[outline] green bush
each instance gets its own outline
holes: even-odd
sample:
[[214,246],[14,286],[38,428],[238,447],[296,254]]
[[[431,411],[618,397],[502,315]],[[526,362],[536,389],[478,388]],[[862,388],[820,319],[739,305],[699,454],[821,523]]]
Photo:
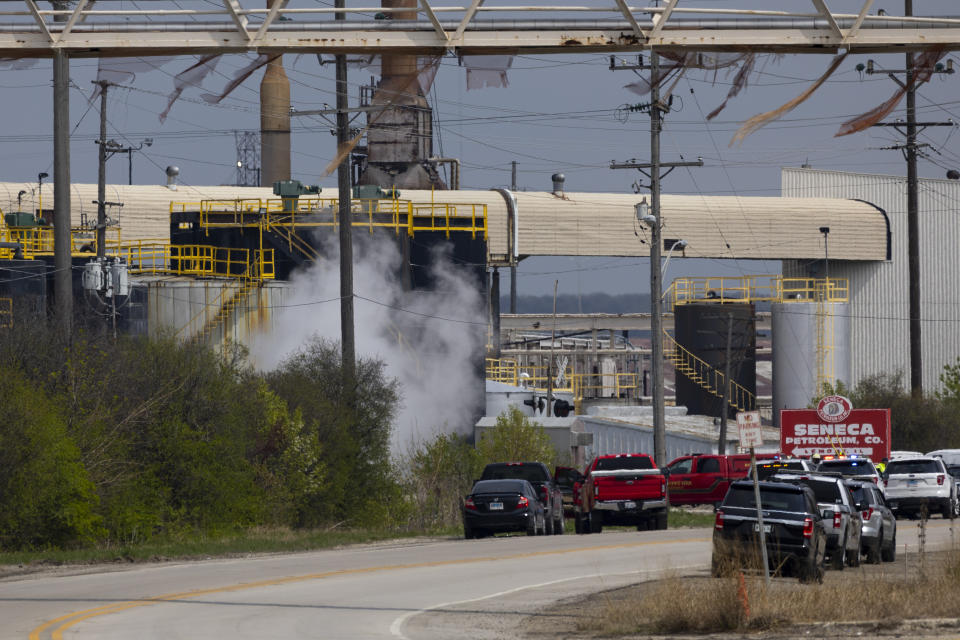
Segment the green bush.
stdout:
[[0,387],[0,406],[4,407],[2,428],[0,432],[0,548],[7,550],[73,546],[95,540],[102,532],[97,512],[97,496],[81,459],[80,451],[66,433],[63,417],[43,391],[34,387],[19,371],[7,367],[2,369],[3,383]]
[[511,461],[535,461],[542,462],[552,468],[557,454],[548,436],[541,425],[527,417],[515,406],[498,416],[495,427],[484,432],[476,445],[482,464]]

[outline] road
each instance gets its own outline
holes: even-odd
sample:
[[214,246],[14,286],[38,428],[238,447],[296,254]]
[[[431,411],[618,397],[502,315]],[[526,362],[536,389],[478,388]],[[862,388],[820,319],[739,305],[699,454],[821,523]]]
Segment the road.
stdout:
[[[546,602],[631,583],[668,573],[683,574],[705,569],[709,564],[711,530],[705,528],[644,532],[610,532],[592,536],[514,537],[473,541],[453,540],[408,541],[318,552],[237,559],[158,564],[111,571],[53,576],[39,574],[0,580],[0,639],[120,639],[275,638],[386,639],[429,640],[452,637],[452,624],[473,638],[510,638],[509,627],[522,616],[537,612]],[[927,543],[930,548],[947,546],[951,541],[950,521],[932,520]],[[898,544],[916,550],[916,523],[901,520]],[[440,609],[463,616],[443,616],[447,627],[428,624],[421,613]]]

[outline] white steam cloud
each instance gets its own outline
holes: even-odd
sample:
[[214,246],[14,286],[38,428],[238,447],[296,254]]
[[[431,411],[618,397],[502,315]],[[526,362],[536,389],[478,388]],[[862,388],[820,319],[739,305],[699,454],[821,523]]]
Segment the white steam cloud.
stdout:
[[[485,335],[485,317],[480,290],[470,273],[454,264],[438,249],[429,268],[436,284],[432,290],[404,292],[398,279],[399,252],[394,238],[367,236],[354,244],[354,314],[357,357],[382,359],[386,366],[386,374],[400,380],[402,400],[393,429],[392,448],[395,453],[403,452],[413,442],[431,437],[438,432],[470,433],[478,402],[482,402],[483,383],[478,361]],[[295,273],[291,280],[292,288],[282,308],[274,309],[273,331],[252,341],[251,353],[260,368],[273,369],[314,335],[340,341],[339,263],[338,246],[334,236],[322,252],[327,257],[308,270]]]

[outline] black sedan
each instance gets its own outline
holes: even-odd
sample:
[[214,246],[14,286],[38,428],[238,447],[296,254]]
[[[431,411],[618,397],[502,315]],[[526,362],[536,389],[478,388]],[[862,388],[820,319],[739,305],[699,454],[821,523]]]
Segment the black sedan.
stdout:
[[483,480],[476,482],[470,495],[465,498],[463,505],[464,533],[466,539],[479,538],[492,533],[520,531],[532,536],[545,534],[546,523],[543,505],[538,498],[535,490],[528,480],[516,479],[504,479],[502,480]]

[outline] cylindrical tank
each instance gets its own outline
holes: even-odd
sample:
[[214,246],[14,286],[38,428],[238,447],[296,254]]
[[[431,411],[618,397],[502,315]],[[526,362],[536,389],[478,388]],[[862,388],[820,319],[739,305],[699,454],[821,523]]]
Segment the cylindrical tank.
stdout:
[[[291,160],[290,131],[291,127],[290,104],[290,84],[283,66],[283,57],[280,56],[267,65],[260,87],[261,121],[261,161],[260,186],[269,186],[278,181],[291,179]],[[274,0],[268,0],[267,9],[271,6]]]
[[[779,411],[783,409],[806,408],[819,393],[817,387],[819,360],[823,358],[823,373],[826,381],[834,385],[839,380],[851,384],[850,331],[850,318],[848,303],[827,303],[823,305],[824,314],[818,316],[818,304],[814,302],[790,302],[772,304],[773,380],[773,416],[775,424],[779,427]],[[818,348],[818,334],[822,330],[823,347]]]
[[[756,362],[755,317],[753,304],[727,303],[706,303],[677,304],[674,313],[676,342],[723,374],[726,368],[728,335],[730,336],[730,377],[751,393],[756,394]],[[721,416],[723,398],[677,370],[675,377],[677,405],[686,406],[690,414]],[[728,417],[734,417],[738,409],[730,398]]]

